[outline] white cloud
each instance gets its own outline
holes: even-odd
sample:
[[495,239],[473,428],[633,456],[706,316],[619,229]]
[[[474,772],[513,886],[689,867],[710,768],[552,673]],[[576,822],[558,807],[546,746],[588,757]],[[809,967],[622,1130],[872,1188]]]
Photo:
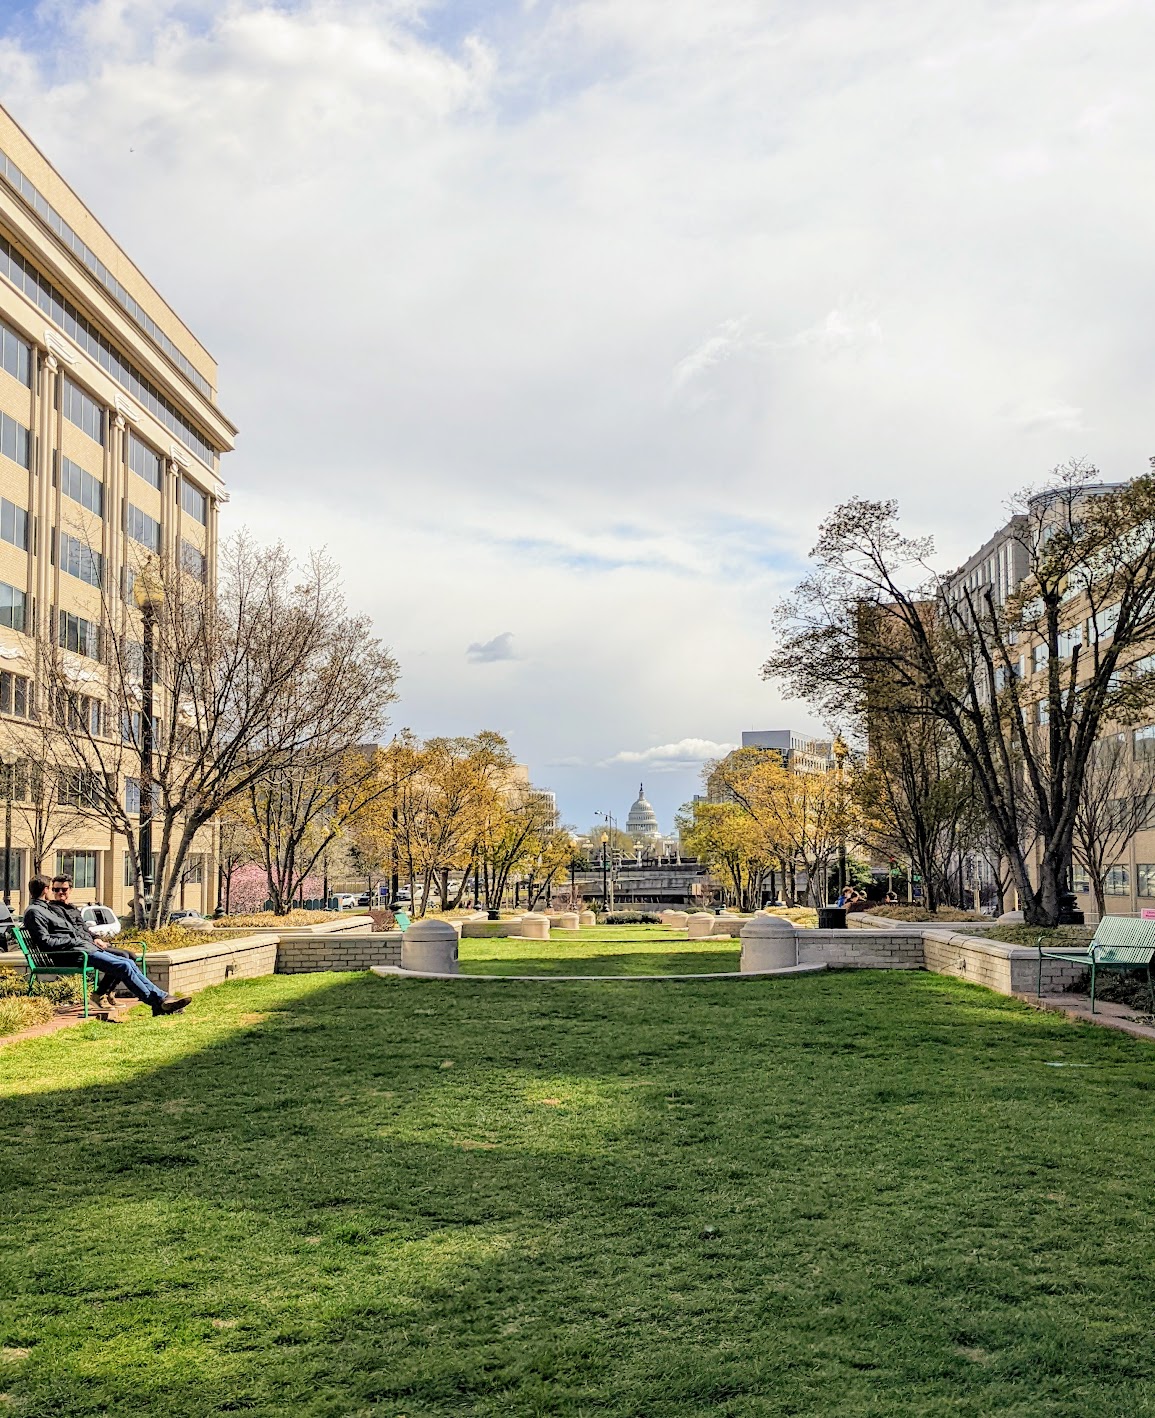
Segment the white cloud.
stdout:
[[[1154,359],[1145,314],[1155,295],[1146,234],[1155,215],[1155,97],[1150,88],[1151,7],[1125,0],[926,4],[773,6],[751,0],[575,0],[565,5],[447,6],[416,0],[57,0],[0,18],[2,99],[221,362],[220,401],[242,434],[223,471],[234,493],[225,526],[247,522],[302,546],[325,540],[402,663],[400,722],[426,733],[499,727],[580,826],[632,801],[638,761],[620,757],[621,743],[677,747],[686,732],[721,748],[752,724],[810,728],[804,712],[757,678],[773,635],[773,605],[795,578],[822,512],[851,492],[900,496],[914,528],[938,531],[945,561],[956,565],[998,525],[1007,493],[1074,453],[1090,456],[1111,480],[1146,469]],[[534,652],[486,675],[461,662],[474,627],[504,624]],[[653,792],[663,822],[695,788],[698,763],[670,755]]]
[[699,765],[707,761],[723,757],[737,746],[732,743],[720,743],[699,738],[688,737],[673,743],[668,743],[641,750],[622,750],[606,761],[611,764],[647,765],[657,770],[688,765]]
[[473,663],[487,663],[517,659],[513,646],[513,636],[511,632],[504,632],[483,643],[474,642],[468,646],[466,654],[468,660]]

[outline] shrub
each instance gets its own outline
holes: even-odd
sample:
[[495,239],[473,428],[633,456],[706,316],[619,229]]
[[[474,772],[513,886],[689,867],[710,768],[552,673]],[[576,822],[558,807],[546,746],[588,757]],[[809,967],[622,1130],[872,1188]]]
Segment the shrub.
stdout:
[[605,915],[602,919],[602,924],[615,925],[660,924],[660,919],[656,914],[640,912],[616,912]]
[[923,906],[901,903],[881,903],[868,908],[864,913],[900,921],[919,923],[941,921],[964,921],[971,920],[988,922],[992,919],[983,913],[948,907],[940,907],[937,913],[932,913]]
[[[83,998],[79,978],[70,976],[54,980],[38,981],[34,989],[33,999],[37,996],[54,1004],[71,1004],[79,1002]],[[27,977],[22,973],[7,971],[0,974],[0,1000],[8,998],[28,998]]]
[[0,1035],[12,1034],[34,1025],[46,1022],[53,1017],[55,1011],[51,1002],[42,995],[22,996],[9,995],[0,999]]

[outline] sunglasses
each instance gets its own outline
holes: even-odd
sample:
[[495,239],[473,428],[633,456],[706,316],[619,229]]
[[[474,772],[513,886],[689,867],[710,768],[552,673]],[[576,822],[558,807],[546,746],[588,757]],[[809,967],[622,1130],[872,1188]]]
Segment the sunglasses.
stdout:
[[51,889],[53,894],[65,895],[68,891],[68,887],[53,887]]

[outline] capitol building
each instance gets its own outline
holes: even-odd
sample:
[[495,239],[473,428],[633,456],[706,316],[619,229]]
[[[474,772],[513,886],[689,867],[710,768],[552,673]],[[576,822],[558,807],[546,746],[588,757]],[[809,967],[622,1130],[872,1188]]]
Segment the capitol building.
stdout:
[[644,784],[640,784],[638,797],[629,810],[625,830],[636,846],[647,856],[655,858],[677,854],[678,842],[676,834],[667,836],[661,829],[655,810],[644,795]]

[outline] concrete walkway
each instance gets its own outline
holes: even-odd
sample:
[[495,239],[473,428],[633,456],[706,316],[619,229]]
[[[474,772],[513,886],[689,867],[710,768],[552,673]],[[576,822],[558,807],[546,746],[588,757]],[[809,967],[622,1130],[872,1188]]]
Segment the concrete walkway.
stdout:
[[532,975],[451,973],[414,971],[391,966],[372,967],[372,973],[385,978],[460,981],[491,983],[513,982],[538,984],[560,982],[601,982],[628,983],[632,982],[748,980],[820,973],[827,971],[825,962],[816,964],[805,964],[764,971],[645,975],[570,975],[538,974]]
[[[11,1034],[0,1036],[0,1048],[30,1039],[48,1036],[64,1029],[86,1022],[80,1004],[60,1009],[52,1019]],[[87,1021],[119,1022],[122,1010],[99,1010],[91,1006]]]
[[1096,1000],[1095,1014],[1091,1013],[1090,995],[1063,993],[1047,995],[1037,998],[1034,994],[1018,995],[1024,1002],[1045,1010],[1062,1014],[1080,1022],[1095,1024],[1140,1038],[1155,1042],[1155,1025],[1138,1021],[1153,1018],[1145,1012],[1121,1004]]

